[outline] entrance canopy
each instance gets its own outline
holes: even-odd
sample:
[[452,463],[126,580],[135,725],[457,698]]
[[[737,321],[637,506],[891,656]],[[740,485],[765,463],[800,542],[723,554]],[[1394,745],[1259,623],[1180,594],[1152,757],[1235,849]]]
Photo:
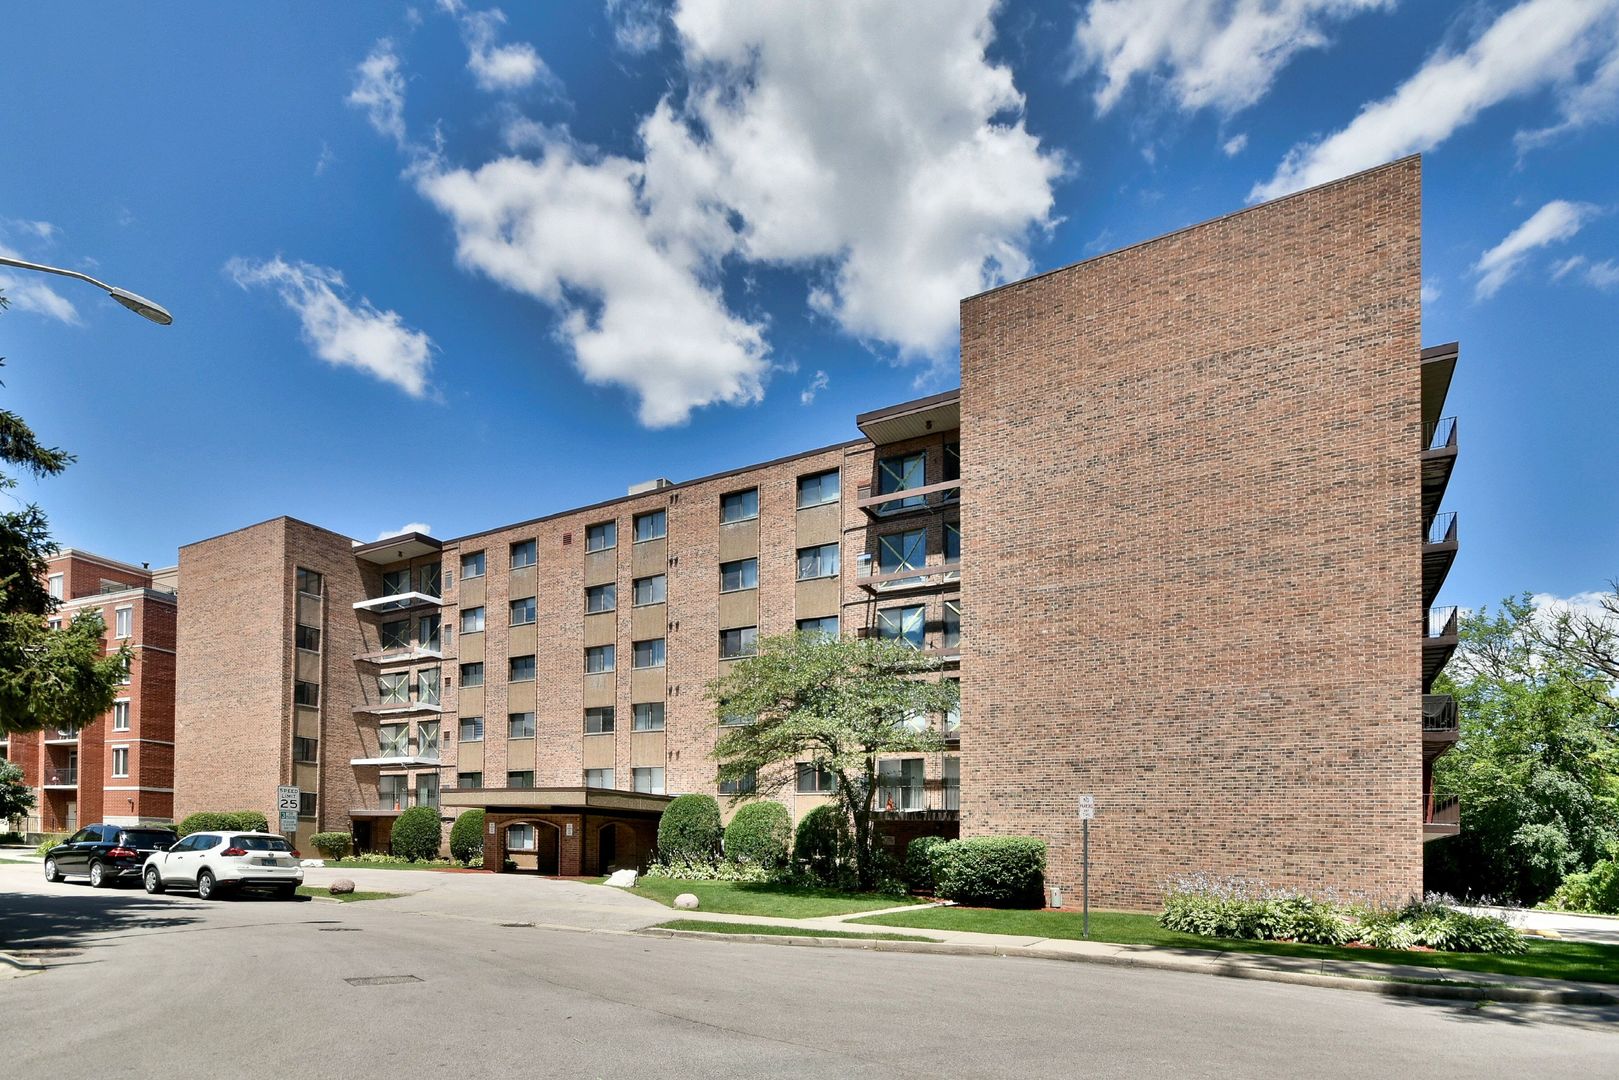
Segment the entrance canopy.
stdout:
[[502,814],[525,813],[572,813],[602,812],[616,816],[659,815],[672,800],[671,796],[603,788],[575,787],[550,787],[546,788],[473,788],[443,789],[440,794],[440,805],[446,809],[480,808]]

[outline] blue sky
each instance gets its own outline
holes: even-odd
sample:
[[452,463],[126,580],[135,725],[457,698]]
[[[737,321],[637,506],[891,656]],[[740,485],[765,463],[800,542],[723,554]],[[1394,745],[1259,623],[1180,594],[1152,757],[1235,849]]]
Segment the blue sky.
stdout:
[[[1458,5],[1385,0],[1198,0],[1001,3],[722,7],[713,0],[493,6],[423,4],[35,5],[10,11],[0,47],[0,251],[88,271],[168,305],[177,321],[163,329],[133,317],[86,286],[0,271],[13,306],[0,319],[6,404],[80,459],[67,474],[19,492],[44,504],[62,542],[133,561],[172,562],[178,545],[284,512],[366,539],[414,522],[447,537],[611,496],[654,474],[681,479],[852,437],[854,413],[957,384],[955,299],[997,282],[1068,263],[1416,150],[1425,151],[1425,342],[1464,342],[1448,412],[1459,416],[1463,454],[1446,507],[1460,511],[1464,546],[1445,599],[1470,606],[1521,590],[1575,597],[1619,574],[1619,502],[1612,498],[1619,325],[1619,0],[1528,0]],[[531,467],[505,466],[515,443]]]

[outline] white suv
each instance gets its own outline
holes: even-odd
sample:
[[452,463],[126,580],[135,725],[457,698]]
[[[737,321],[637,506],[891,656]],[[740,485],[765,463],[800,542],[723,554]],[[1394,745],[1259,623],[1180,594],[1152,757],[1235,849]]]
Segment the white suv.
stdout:
[[200,832],[189,835],[165,851],[152,853],[145,862],[142,876],[146,892],[156,894],[173,887],[194,888],[201,900],[212,899],[221,888],[269,887],[284,899],[293,899],[303,879],[299,853],[283,836],[259,832]]

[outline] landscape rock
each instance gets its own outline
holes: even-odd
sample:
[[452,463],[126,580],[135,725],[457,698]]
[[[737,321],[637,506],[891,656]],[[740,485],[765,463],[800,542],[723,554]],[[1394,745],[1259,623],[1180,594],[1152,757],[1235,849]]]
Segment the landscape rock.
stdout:
[[699,907],[699,900],[696,895],[689,893],[682,893],[677,896],[674,901],[674,907],[687,910],[696,909]]
[[638,879],[638,873],[632,869],[621,869],[613,873],[606,879],[605,884],[613,887],[630,888],[634,887]]
[[318,859],[302,859],[300,865],[305,868],[320,868],[324,867],[324,860]]
[[350,894],[355,891],[355,885],[353,881],[349,879],[338,879],[330,884],[328,891],[331,895],[339,895]]

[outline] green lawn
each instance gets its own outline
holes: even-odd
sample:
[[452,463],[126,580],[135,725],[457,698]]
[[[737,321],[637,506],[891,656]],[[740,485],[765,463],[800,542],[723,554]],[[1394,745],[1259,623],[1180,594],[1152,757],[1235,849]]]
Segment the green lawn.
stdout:
[[709,912],[797,918],[808,918],[875,910],[920,902],[913,899],[821,888],[793,887],[775,884],[756,884],[705,880],[697,881],[642,877],[632,892],[671,906],[676,896],[688,892],[698,896],[701,910]]
[[299,896],[317,897],[335,899],[344,903],[395,898],[401,894],[387,892],[367,891],[356,891],[351,893],[332,896],[326,888],[304,885],[298,887],[297,891]]
[[739,923],[699,920],[675,920],[652,927],[656,929],[698,931],[728,934],[751,934],[758,935],[896,941],[937,942],[942,939],[914,935],[880,932],[865,933],[804,928],[766,924]]
[[[1519,956],[1467,953],[1380,950],[1278,942],[1211,938],[1168,931],[1159,926],[1156,916],[1103,911],[1090,914],[1091,940],[1122,944],[1140,944],[1202,950],[1398,964],[1433,968],[1619,984],[1619,946],[1529,938],[1529,952]],[[1072,939],[1082,938],[1080,913],[1033,910],[1002,910],[933,907],[916,911],[873,916],[852,921],[902,927]]]

